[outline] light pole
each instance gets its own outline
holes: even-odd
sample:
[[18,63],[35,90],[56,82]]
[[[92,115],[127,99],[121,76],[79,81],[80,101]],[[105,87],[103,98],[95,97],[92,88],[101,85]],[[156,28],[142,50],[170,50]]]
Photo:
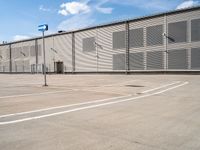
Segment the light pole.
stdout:
[[46,24],[42,25],[39,25],[38,27],[38,31],[42,32],[43,47],[43,52],[44,66],[44,86],[49,86],[47,85],[46,74],[46,63],[45,50],[45,43],[44,36],[44,32],[48,30],[48,25]]

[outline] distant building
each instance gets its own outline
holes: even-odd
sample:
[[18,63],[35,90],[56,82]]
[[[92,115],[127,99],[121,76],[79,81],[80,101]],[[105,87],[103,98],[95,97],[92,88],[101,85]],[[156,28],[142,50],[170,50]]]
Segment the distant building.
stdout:
[[[60,32],[55,34],[49,35],[45,37],[46,47],[47,72],[56,72],[60,73],[65,72],[113,72],[156,71],[200,71],[200,7],[194,7],[192,8],[179,10],[128,20],[102,25],[69,32]],[[41,36],[33,39],[2,44],[0,47],[0,72],[29,72],[31,73],[42,72],[43,68],[42,45],[41,47],[42,41]]]

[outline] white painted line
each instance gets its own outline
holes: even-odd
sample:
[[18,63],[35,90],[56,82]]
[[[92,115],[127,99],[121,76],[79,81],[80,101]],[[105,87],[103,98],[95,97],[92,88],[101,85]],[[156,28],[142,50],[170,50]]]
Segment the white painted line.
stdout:
[[172,82],[174,83],[164,85],[151,89],[141,92],[141,94],[143,94],[157,90],[162,88],[170,86],[176,84],[180,83],[180,81],[175,81],[177,82]]
[[32,96],[43,95],[50,94],[61,93],[69,91],[70,90],[64,90],[60,91],[56,91],[48,92],[38,93],[24,94],[20,95],[16,95],[4,96],[0,97],[0,99],[12,98],[23,97]]
[[0,117],[1,118],[9,117],[14,116],[28,114],[37,112],[41,112],[51,110],[62,108],[66,108],[70,107],[83,105],[96,103],[100,102],[104,102],[116,99],[125,98],[132,96],[133,95],[128,95],[124,96],[121,96],[104,99],[91,101],[89,101],[81,103],[72,104],[60,106],[53,107],[42,109],[30,111],[17,113],[2,115]]
[[0,125],[4,125],[18,123],[26,121],[34,120],[48,117],[53,116],[55,116],[68,113],[72,112],[81,111],[79,110],[84,110],[88,109],[95,108],[108,105],[120,103],[125,102],[131,101],[136,99],[145,98],[151,96],[160,94],[173,89],[183,86],[189,83],[187,82],[185,82],[181,84],[164,90],[154,93],[144,95],[140,96],[127,99],[115,101],[113,102],[109,102],[100,104],[92,105],[84,107],[81,107],[65,111],[58,112],[44,115],[33,117],[32,117],[21,119],[10,121],[4,122],[0,122]]
[[167,89],[163,90],[159,92],[156,93],[159,94],[160,94],[167,91],[180,87],[185,85],[189,83],[190,82],[185,82],[176,86],[171,87]]
[[[13,116],[28,114],[37,112],[41,112],[51,110],[62,108],[64,108],[76,106],[88,104],[91,104],[101,102],[109,101],[114,99],[125,98],[133,95],[127,95],[125,96],[114,97],[110,98],[101,100],[97,100],[91,101],[80,103],[73,104],[61,106],[53,107],[42,109],[30,111],[17,113],[2,115],[1,114],[0,118],[3,118]],[[147,93],[147,91],[151,91],[156,90],[161,88],[166,87],[170,85],[176,84],[177,82],[181,82],[179,81],[169,84],[165,85],[152,89],[142,92],[142,94],[145,93]],[[90,90],[91,91],[95,92],[96,91]],[[84,90],[87,91],[89,90]],[[48,94],[47,91],[46,93]],[[76,90],[78,90],[77,88]],[[59,92],[58,90],[57,92]]]

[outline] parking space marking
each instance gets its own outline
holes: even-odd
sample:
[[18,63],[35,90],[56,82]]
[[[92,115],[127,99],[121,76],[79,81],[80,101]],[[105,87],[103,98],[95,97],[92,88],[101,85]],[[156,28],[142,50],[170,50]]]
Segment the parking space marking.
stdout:
[[108,102],[100,104],[92,105],[83,107],[79,107],[74,109],[58,112],[44,115],[32,117],[25,118],[11,121],[0,122],[0,125],[6,125],[11,124],[18,123],[26,121],[34,120],[48,117],[60,115],[72,112],[80,111],[81,110],[85,110],[89,109],[96,108],[109,105],[120,103],[131,101],[142,98],[145,98],[156,95],[166,92],[185,85],[189,83],[190,82],[183,82],[178,85],[171,87],[168,88],[154,93],[148,94],[143,95],[139,96],[126,99],[119,100],[110,102]]
[[37,112],[41,112],[51,110],[62,108],[72,107],[74,106],[78,106],[82,105],[91,104],[95,103],[108,101],[116,99],[129,97],[133,95],[128,95],[124,96],[121,96],[104,99],[91,101],[89,101],[81,103],[72,104],[60,106],[47,108],[36,110],[24,112],[17,113],[4,115],[1,115],[0,118],[2,118],[14,116],[28,114]]
[[175,81],[177,82],[172,82],[174,83],[164,85],[151,89],[141,92],[141,94],[143,94],[157,90],[162,88],[170,86],[176,84],[180,83],[180,81]]
[[33,96],[42,95],[51,94],[60,93],[67,92],[67,90],[63,90],[61,91],[56,91],[48,92],[36,93],[26,94],[16,95],[4,96],[0,97],[0,99],[13,98],[22,97]]

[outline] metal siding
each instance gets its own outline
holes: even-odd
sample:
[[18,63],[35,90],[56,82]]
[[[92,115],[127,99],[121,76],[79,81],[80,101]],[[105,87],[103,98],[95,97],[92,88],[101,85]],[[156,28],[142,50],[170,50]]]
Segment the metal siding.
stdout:
[[[54,63],[59,61],[63,62],[64,66],[64,72],[71,72],[72,70],[72,52],[71,43],[72,45],[71,38],[71,34],[65,34],[67,35],[62,35],[51,37],[45,38],[45,45],[46,59],[46,63],[47,71],[50,72],[54,72],[56,68],[55,67]],[[39,40],[38,43],[38,63],[40,67],[39,68],[40,72],[41,72],[43,61],[42,41],[43,40]]]
[[[112,71],[113,69],[113,55],[115,54],[124,53],[125,55],[125,48],[117,49],[113,49],[113,33],[115,32],[124,31],[125,29],[125,24],[121,24],[123,25],[118,25],[107,27],[99,28],[98,27],[96,36],[97,34],[96,40],[97,38],[97,44],[98,42],[99,46],[97,46],[98,58],[98,64],[97,62],[98,67],[98,71]],[[124,65],[123,63],[122,65]]]
[[[153,45],[149,45],[147,39],[148,41],[147,37],[149,33],[149,29],[151,28],[152,30],[150,31],[154,30],[151,35],[151,36],[156,39],[151,39],[151,43],[155,42],[156,43],[161,43],[160,41],[164,42],[163,39],[161,31],[160,31],[161,29],[157,31],[154,27],[157,27],[162,26],[162,30],[164,30],[165,24],[165,18],[164,16],[160,16],[162,17],[152,18],[147,20],[143,20],[136,22],[130,22],[130,30],[134,29],[143,28],[144,39],[144,47],[134,47],[136,48],[130,47],[130,65],[130,70],[147,70],[147,52],[150,51],[165,51],[165,45],[162,43],[163,44]],[[140,54],[135,54],[135,55],[140,55],[138,59],[137,56],[135,56],[135,60],[133,58],[133,57],[131,53],[139,53],[137,52],[142,52],[142,53]],[[137,61],[139,61],[136,63],[132,63],[133,61]],[[164,65],[165,67],[165,61],[164,64],[160,64],[160,66]],[[139,67],[135,64],[139,63]],[[132,65],[136,65],[135,67],[131,67]],[[143,54],[141,57],[141,55],[143,52]],[[157,32],[153,33],[155,31]]]
[[[31,64],[34,63],[35,65],[35,59],[36,61],[35,57],[31,57],[31,47],[35,45],[35,41],[34,40],[32,41],[23,42],[19,43],[13,44],[12,43],[11,48],[12,53],[11,51],[12,56],[11,54],[12,64],[12,72],[30,72],[31,70]],[[24,53],[25,55],[25,56],[23,55]]]
[[[198,61],[197,55],[194,48],[199,48],[200,43],[199,38],[199,31],[198,27],[199,25],[198,21],[195,22],[194,20],[199,20],[200,10],[195,10],[195,11],[179,13],[176,14],[166,15],[166,21],[164,16],[131,22],[129,22],[130,31],[139,28],[143,28],[144,37],[143,39],[144,47],[130,47],[130,70],[141,69],[142,60],[135,63],[136,59],[134,55],[141,55],[139,54],[131,54],[136,53],[143,52],[144,69],[149,69],[149,60],[156,63],[154,57],[150,57],[149,51],[152,51],[152,56],[154,51],[162,51],[169,50],[169,54],[165,53],[164,54],[166,60],[164,62],[167,69],[167,61],[169,64],[169,69],[195,69],[195,65],[198,65],[197,59]],[[121,44],[119,44],[119,40],[113,40],[114,36],[112,35],[116,32],[125,32],[125,24],[115,25],[99,27],[95,29],[80,31],[75,33],[75,51],[76,71],[113,71],[113,61],[114,55],[120,54],[125,55],[125,34]],[[66,62],[64,63],[70,66],[66,66],[66,71],[70,70],[72,62],[72,51],[71,34],[65,34],[47,38],[47,50],[54,45],[54,48],[61,50],[62,56]],[[35,49],[30,47],[35,45],[35,40],[23,42],[21,42],[11,45],[12,51],[13,52],[12,56],[18,57],[19,64],[23,64],[24,59],[24,66],[28,66],[36,64],[36,58],[30,50],[29,57],[22,58],[19,52],[22,51],[28,55],[27,49]],[[163,24],[165,32],[169,37],[171,33],[176,36],[177,43],[170,44],[166,43],[159,45],[151,45],[151,43],[159,43],[161,38],[157,38],[155,37],[161,37],[161,31],[158,32],[158,36],[156,31],[153,31],[149,32],[149,30],[152,26],[158,26]],[[96,52],[83,52],[82,47],[82,40],[85,38],[95,37],[96,42],[101,46],[100,47],[96,46]],[[9,46],[0,46],[0,54],[5,55],[4,60],[0,61],[0,70],[9,71]],[[42,52],[40,48],[40,55],[38,58],[38,62],[41,68],[43,61]],[[52,60],[50,52],[47,52],[48,62],[52,67]],[[178,22],[184,22],[182,25],[173,27],[173,25]],[[122,47],[124,48],[113,49],[114,45],[116,45],[113,41],[117,41],[117,47]],[[42,42],[41,38],[37,41],[41,48]],[[172,29],[168,29],[168,25],[172,24]],[[157,64],[151,65],[153,66],[158,65],[162,66],[161,62]],[[123,66],[124,61],[120,61],[120,65]],[[61,59],[61,56],[57,56],[56,60]],[[149,37],[153,37],[151,39],[149,43]],[[28,65],[28,60],[30,61],[30,65]],[[140,63],[139,67],[136,65]],[[27,71],[30,69],[23,69]],[[132,40],[135,42],[138,40]],[[178,50],[180,52],[174,52]],[[122,69],[124,67],[118,67]],[[55,41],[51,39],[56,39]],[[187,49],[187,52],[184,51]],[[190,53],[191,47],[192,49]],[[14,72],[14,66],[13,69]]]
[[57,58],[58,59],[62,59],[60,60],[64,62],[64,71],[67,72],[72,72],[72,34],[68,34],[64,35],[56,36],[54,38],[54,47],[57,51],[58,49]]
[[144,45],[144,36],[143,31],[144,33],[143,28],[139,28],[137,29],[131,29],[129,32],[129,47],[133,47],[134,48],[139,47],[143,47]]
[[191,69],[196,69],[194,70],[199,69],[200,69],[200,48],[192,48],[191,51]]
[[[49,38],[44,38],[45,42],[45,49],[46,63],[46,71],[49,72],[53,72],[54,70],[54,63],[53,58],[54,52],[52,51],[53,45],[54,44],[53,39],[52,37],[47,37]],[[43,48],[43,46],[41,43],[41,47]],[[42,59],[43,61],[43,56]],[[42,52],[43,54],[43,51]]]
[[163,70],[164,68],[164,52],[162,51],[148,51],[147,54],[147,70],[159,70],[159,69]]
[[195,20],[191,20],[191,41],[193,42],[197,41],[200,41],[200,19],[193,19]]
[[185,49],[181,49],[177,50],[169,50],[168,53],[168,69],[188,69],[188,65],[187,50]]
[[83,46],[83,52],[91,52],[96,50],[95,47],[95,37],[91,37],[89,38],[84,38],[82,42]]
[[178,22],[170,23],[168,25],[168,43],[175,43],[186,42],[187,40],[187,21],[180,21],[182,22]]
[[7,46],[0,46],[0,54],[2,57],[2,59],[0,59],[0,71],[3,72],[9,72],[10,70],[10,56],[9,45],[5,45]]
[[43,39],[39,39],[38,41],[37,39],[37,46],[41,45],[41,56],[38,56],[38,70],[37,71],[41,73],[43,70],[42,71],[43,59],[43,48],[42,43],[43,45],[42,40]]
[[76,60],[75,64],[76,72],[84,72],[97,71],[97,62],[96,51],[88,52],[84,52],[83,49],[83,39],[93,37],[97,38],[96,37],[96,30],[86,30],[88,31],[84,31],[75,33],[75,56]]
[[179,13],[179,14],[168,15],[167,18],[167,23],[172,23],[176,22],[187,21],[188,28],[187,35],[187,42],[178,43],[168,44],[167,45],[168,50],[173,49],[190,49],[191,47],[195,47],[199,45],[200,43],[200,42],[191,42],[191,36],[190,38],[191,32],[191,20],[195,19],[199,19],[200,14],[200,10],[195,10],[195,11]]
[[163,43],[163,25],[155,25],[157,26],[153,26],[147,27],[147,38],[146,36],[147,40],[146,40],[147,42],[147,46],[158,45],[162,45]]
[[113,70],[125,70],[125,54],[114,54],[113,57]]
[[144,62],[144,53],[143,52],[140,52],[136,53],[130,53],[129,56],[129,64],[130,70],[144,70],[145,69]]

